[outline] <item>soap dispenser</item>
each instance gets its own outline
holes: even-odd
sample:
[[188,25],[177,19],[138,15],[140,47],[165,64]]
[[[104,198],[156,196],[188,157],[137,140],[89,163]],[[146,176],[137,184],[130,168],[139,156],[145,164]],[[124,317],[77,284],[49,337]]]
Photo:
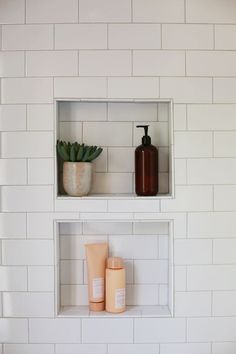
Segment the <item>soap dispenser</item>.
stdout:
[[135,191],[137,195],[142,196],[155,196],[158,192],[158,151],[156,147],[151,144],[151,138],[148,134],[148,129],[149,125],[138,125],[137,128],[144,128],[145,135],[142,138],[142,144],[136,148],[135,153]]

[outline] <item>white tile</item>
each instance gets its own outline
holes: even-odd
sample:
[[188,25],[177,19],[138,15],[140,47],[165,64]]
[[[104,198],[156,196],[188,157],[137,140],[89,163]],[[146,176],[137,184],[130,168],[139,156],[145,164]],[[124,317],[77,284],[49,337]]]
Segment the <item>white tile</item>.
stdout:
[[3,131],[11,131],[26,130],[26,106],[24,105],[1,105],[0,108],[0,130]]
[[208,264],[212,263],[212,241],[210,240],[182,240],[178,239],[180,240],[175,240],[175,264],[180,265],[203,264]]
[[75,218],[77,219],[79,216],[78,212],[91,212],[89,213],[98,212],[99,210],[100,213],[108,211],[107,210],[107,205],[106,200],[86,199],[81,200],[79,199],[75,200],[69,199],[67,200],[56,200],[55,205],[55,209],[59,214],[59,218],[63,218],[60,216],[63,216],[63,212],[72,212],[72,219]]
[[25,238],[26,236],[26,214],[22,213],[0,213],[0,238]]
[[61,284],[82,284],[83,282],[83,261],[77,260],[62,260],[60,263],[60,278]]
[[210,104],[202,105],[196,104],[198,105],[189,105],[187,108],[187,113],[188,129],[191,130],[235,130],[236,128],[235,113],[236,115],[236,105],[232,104]]
[[80,332],[81,325],[81,321],[78,319],[29,319],[29,338],[31,342],[36,343],[76,343],[80,342],[81,338]]
[[130,22],[131,18],[131,0],[120,0],[118,4],[115,0],[100,0],[99,2],[92,0],[81,0],[79,4],[79,21],[82,22]]
[[1,318],[0,321],[0,329],[1,337],[0,342],[5,343],[9,343],[7,342],[14,343],[27,343],[28,341],[28,321],[25,319],[7,319]]
[[53,188],[49,186],[40,186],[36,187],[32,186],[24,186],[20,187],[16,186],[7,187],[3,186],[2,189],[2,211],[11,212],[11,211],[16,212],[29,211],[27,212],[42,211],[52,211],[53,207]]
[[236,288],[236,265],[200,265],[198,266],[189,266],[187,272],[187,290],[193,291],[194,290],[226,290],[230,289],[235,290]]
[[28,184],[53,184],[54,180],[54,163],[53,159],[28,159]]
[[136,128],[136,124],[145,124],[149,124],[149,128],[148,132],[151,138],[151,140],[152,144],[158,147],[164,147],[168,146],[169,142],[168,122],[137,122],[135,123],[133,129],[133,145],[137,146],[141,144],[142,138],[144,134],[144,133],[143,129],[140,129]]
[[157,285],[151,285],[147,284],[145,285],[141,284],[137,285],[133,284],[128,284],[126,287],[126,303],[127,305],[136,306],[134,305],[143,306],[150,306],[159,304],[159,298],[158,294],[159,286]]
[[168,262],[165,260],[135,260],[134,263],[134,282],[138,284],[146,284],[151,283],[149,284],[167,283],[168,281]]
[[158,24],[110,24],[108,27],[108,34],[109,32],[108,41],[108,45],[109,49],[160,49],[161,45],[161,38],[160,25]]
[[68,354],[68,352],[71,354],[76,354],[80,353],[87,354],[95,354],[93,353],[100,354],[107,354],[107,349],[105,344],[56,344],[56,354]]
[[46,291],[44,292],[54,291],[54,268],[51,266],[31,266],[29,267],[28,268],[28,290],[31,291]]
[[208,0],[187,0],[186,7],[186,22],[199,23],[234,23],[236,19],[236,13],[235,15],[236,6],[235,2],[230,0],[225,0],[224,2],[220,1]]
[[216,49],[229,50],[235,50],[236,48],[235,42],[234,40],[236,33],[236,26],[234,25],[216,25],[215,28],[215,47]]
[[87,285],[61,285],[60,291],[61,293],[61,305],[64,306],[88,306],[88,289]]
[[60,122],[59,125],[59,139],[65,141],[75,141],[80,142],[82,141],[82,137],[83,127],[81,122]]
[[0,279],[1,277],[0,290],[3,291],[26,291],[27,289],[27,271],[26,267],[9,267],[1,266],[0,269]]
[[162,200],[161,205],[161,210],[165,212],[174,212],[175,210],[182,211],[209,211],[213,209],[213,190],[211,186],[177,186],[176,189],[176,199]]
[[82,324],[82,331],[83,335],[82,337],[83,343],[133,343],[133,319],[116,319],[83,319]]
[[133,51],[133,75],[138,76],[185,76],[185,57],[184,52],[178,51],[165,51]]
[[27,171],[27,166],[26,159],[1,159],[0,162],[0,169],[2,172],[0,176],[0,185],[19,185],[26,184],[27,177],[26,176],[27,174],[26,169]]
[[25,67],[24,66],[24,52],[1,52],[0,55],[0,77],[20,77],[24,76]]
[[52,79],[48,78],[11,78],[7,79],[2,79],[2,102],[8,104],[15,103],[13,104],[32,103],[52,103],[53,97],[53,84]]
[[6,26],[3,26],[2,31],[2,50],[40,50],[53,49],[53,25],[10,25]]
[[108,102],[108,120],[111,121],[135,121],[133,122],[140,121],[157,121],[157,119],[158,115],[157,110],[160,104],[149,102],[123,102],[125,103],[120,102],[118,103],[114,102],[110,102],[109,104]]
[[236,322],[235,318],[231,317],[227,317],[219,318],[193,318],[188,320],[188,329],[187,340],[191,342],[212,342],[219,341],[217,342],[224,341],[235,341],[235,328]]
[[236,349],[236,342],[223,342],[221,343],[212,343],[212,354],[220,354],[225,353],[230,354],[234,354]]
[[108,211],[115,212],[123,211],[124,212],[145,212],[151,211],[149,212],[154,212],[159,210],[159,205],[158,201],[154,200],[127,200],[126,199],[125,204],[123,200],[109,200],[108,203]]
[[236,145],[235,140],[236,136],[236,132],[230,131],[232,132],[215,132],[214,135],[214,156],[217,157],[236,157]]
[[47,104],[41,104],[39,105],[35,104],[33,105],[27,105],[27,129],[30,130],[53,130],[53,105]]
[[114,235],[118,234],[132,234],[132,223],[130,222],[122,222],[116,221],[118,222],[113,221],[115,222],[84,222],[83,225],[83,233],[86,235],[102,235],[106,234],[106,235],[110,234]]
[[85,258],[84,241],[82,237],[83,236],[72,236],[67,235],[63,236],[60,236],[60,253],[61,259],[83,259]]
[[191,184],[234,184],[236,176],[236,170],[234,162],[235,158],[213,158],[211,159],[189,159],[187,163],[187,169],[188,183]]
[[27,216],[27,222],[28,238],[52,238],[53,236],[53,219],[51,214],[47,213],[28,213]]
[[109,354],[118,354],[122,353],[129,354],[147,354],[145,353],[152,354],[158,354],[159,352],[159,348],[158,344],[112,344],[108,346],[109,350]]
[[63,24],[61,25],[55,25],[55,48],[58,49],[107,49],[107,26],[102,24]]
[[174,122],[174,129],[175,131],[180,130],[186,130],[186,120],[187,118],[186,105],[182,104],[174,104],[174,108],[173,112],[174,118],[173,116]]
[[78,235],[82,234],[82,222],[63,222],[59,224],[59,231],[60,235]]
[[236,292],[234,291],[225,291],[223,292],[213,292],[213,316],[235,316],[236,312]]
[[5,352],[5,354],[41,354],[42,352],[45,354],[54,354],[54,345],[50,344],[5,344],[4,348]]
[[188,233],[189,237],[201,238],[208,237],[214,238],[235,237],[236,218],[236,214],[232,212],[224,213],[226,212],[216,212],[212,213],[190,213],[188,216]]
[[175,281],[175,290],[178,291],[185,291],[186,289],[186,278],[187,280],[186,273],[186,267],[184,266],[177,266],[176,264],[174,273]]
[[155,343],[159,342],[160,343],[167,342],[171,343],[172,342],[183,342],[185,339],[185,319],[173,319],[175,318],[167,319],[163,318],[159,319],[153,319],[149,318],[147,319],[135,319],[134,322],[135,322],[134,340],[135,343]]
[[39,2],[36,0],[27,0],[26,15],[26,22],[29,23],[63,23],[78,22],[78,2],[75,0],[56,0],[50,1],[50,3],[46,0],[42,0]]
[[111,98],[155,98],[159,97],[159,79],[154,77],[150,78],[146,77],[133,77],[129,78],[108,78],[108,96]]
[[213,102],[218,103],[235,103],[235,97],[234,93],[236,89],[236,78],[214,78],[213,81],[214,88],[213,89]]
[[[132,123],[121,122],[85,122],[83,125],[83,138],[86,143],[95,145],[100,146],[118,146],[116,147],[132,146]],[[102,133],[98,134],[99,130]]]
[[214,189],[214,210],[219,211],[231,211],[236,210],[236,187],[233,185],[226,186],[221,185],[223,186],[215,186]]
[[100,51],[80,51],[79,56],[79,75],[82,76],[131,76],[131,52],[122,50],[122,51],[111,50],[105,51]]
[[205,354],[211,354],[211,344],[209,343],[185,343],[183,344],[161,344],[160,347],[160,354],[174,354],[172,353],[179,354],[200,354],[198,353]]
[[228,51],[193,51],[186,54],[186,72],[188,76],[216,76],[221,77],[219,76],[230,77],[236,75],[236,70],[234,67],[233,63],[235,63],[236,57],[236,53]]
[[176,185],[183,185],[187,184],[187,168],[186,159],[175,159],[175,170],[174,168],[175,174],[175,181]]
[[168,234],[168,223],[162,222],[156,222],[151,221],[147,222],[140,222],[134,223],[133,228],[135,234],[139,234],[143,235],[147,234],[151,235],[155,235]]
[[184,78],[160,78],[160,96],[164,98],[170,98],[170,97],[174,99],[175,103],[210,103],[212,100],[212,80],[209,78],[190,78],[186,77]]
[[24,23],[25,17],[25,1],[23,0],[19,0],[7,1],[1,0],[0,3],[0,22],[1,24],[20,23]]
[[3,257],[3,264],[8,265],[53,265],[53,242],[46,240],[20,240],[22,241],[14,240],[3,241],[2,247]]
[[133,193],[133,175],[130,173],[96,173],[93,177],[93,182],[92,186],[91,193],[98,194],[103,194],[116,193],[118,194]]
[[117,148],[109,148],[108,151],[108,171],[111,172],[134,172],[134,148],[130,148],[126,147],[126,148],[119,147]]
[[162,27],[162,48],[167,49],[213,49],[213,26],[209,25],[205,25],[181,24],[164,24]]
[[158,258],[161,259],[168,259],[169,253],[169,240],[168,235],[159,235],[158,240]]
[[34,51],[26,53],[26,76],[40,77],[41,76],[49,77],[54,76],[76,76],[78,73],[78,53],[75,51]]
[[220,264],[232,264],[236,263],[236,256],[234,251],[236,246],[236,240],[234,239],[219,239],[213,241],[213,263]]
[[[133,5],[133,18],[134,22],[168,22],[172,23],[179,22],[184,22],[184,0],[178,0],[174,3],[170,0],[157,0],[159,1],[152,0],[148,0],[148,2],[144,0],[134,0]],[[171,12],[170,10],[171,7]]]
[[54,93],[55,97],[71,98],[75,97],[76,98],[80,97],[81,98],[100,98],[106,96],[106,78],[94,78],[80,77],[78,78],[54,78]]
[[[125,259],[132,259],[133,257],[133,252],[134,242],[132,237],[128,235],[127,236],[121,235],[116,236],[112,235],[113,236],[109,237],[109,253],[112,257],[116,256],[121,257]],[[124,246],[125,244],[125,248]]]
[[175,295],[175,316],[178,317],[192,317],[211,316],[211,292],[177,292]]
[[104,102],[81,102],[71,101],[67,102],[65,101],[59,103],[58,112],[59,117],[59,121],[67,121],[71,122],[76,121],[106,121],[107,119],[107,104]]
[[1,148],[2,157],[7,158],[13,158],[15,157],[20,158],[24,158],[53,157],[53,134],[50,132],[6,132],[2,134],[2,150]]
[[156,236],[146,235],[135,235],[134,238],[133,255],[134,259],[151,259],[158,258],[158,244],[157,240],[158,240]]
[[169,148],[167,147],[159,147],[158,151],[159,165],[159,172],[164,172],[168,173],[169,167]]
[[54,313],[54,293],[23,293],[25,292],[17,293],[12,292],[10,293],[3,293],[3,310],[4,316],[9,317],[53,317]]

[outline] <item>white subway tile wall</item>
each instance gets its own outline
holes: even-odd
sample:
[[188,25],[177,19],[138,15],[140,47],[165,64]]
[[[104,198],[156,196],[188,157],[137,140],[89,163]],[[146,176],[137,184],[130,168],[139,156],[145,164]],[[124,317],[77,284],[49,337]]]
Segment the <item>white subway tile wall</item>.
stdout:
[[[0,354],[65,354],[69,353],[108,354],[235,354],[236,350],[236,280],[236,167],[236,73],[235,68],[236,2],[231,0],[56,0],[0,0],[0,81],[1,86],[0,125],[1,155],[0,168],[1,202],[0,227]],[[175,199],[162,200],[133,198],[115,199],[55,200],[54,137],[54,99],[173,99],[174,165]],[[153,143],[160,147],[160,181],[165,184],[168,178],[169,130],[166,104],[147,105],[64,102],[59,107],[61,137],[65,139],[86,139],[88,143],[101,145],[104,149],[103,156],[96,162],[94,192],[133,193],[134,149],[140,142],[141,132],[136,131],[135,124],[149,124]],[[125,258],[127,273],[127,303],[135,306],[146,307],[146,318],[127,318],[86,318],[87,312],[80,318],[56,318],[54,295],[57,283],[55,276],[54,241],[55,220],[69,222],[60,225],[61,296],[65,304],[87,304],[86,266],[82,244],[96,240],[108,240],[112,254],[118,253]],[[168,261],[173,256],[168,250],[170,231],[167,223],[173,219],[174,277],[174,318],[155,318],[154,305],[168,305],[169,301]],[[81,220],[84,224],[75,223],[71,220]]]

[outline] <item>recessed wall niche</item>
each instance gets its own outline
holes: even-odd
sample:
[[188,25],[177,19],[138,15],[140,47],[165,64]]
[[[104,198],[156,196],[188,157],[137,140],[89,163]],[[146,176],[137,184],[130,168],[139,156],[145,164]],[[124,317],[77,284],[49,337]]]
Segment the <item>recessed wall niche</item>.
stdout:
[[[173,192],[173,181],[172,177],[173,166],[172,151],[173,147],[172,126],[172,104],[170,100],[163,101],[155,100],[134,100],[130,101],[124,100],[61,100],[56,100],[56,139],[83,142],[89,145],[95,145],[103,147],[103,151],[99,158],[94,162],[94,171],[91,195],[108,196],[118,195],[130,196],[134,196],[134,150],[141,142],[141,138],[144,130],[135,128],[137,124],[149,124],[149,131],[152,139],[152,143],[158,147],[159,151],[159,192],[157,196],[161,198],[172,196]],[[62,165],[56,164],[57,171],[56,190],[57,197],[67,197],[63,189],[62,182]]]
[[[172,221],[94,221],[56,222],[55,250],[56,308],[57,316],[72,317],[104,316],[151,317],[170,317],[173,313],[173,248]],[[87,282],[86,265],[84,244],[93,242],[109,242],[109,256],[121,256],[125,261],[126,273],[127,311],[121,314],[115,315],[104,312],[93,313],[89,311],[88,305]]]

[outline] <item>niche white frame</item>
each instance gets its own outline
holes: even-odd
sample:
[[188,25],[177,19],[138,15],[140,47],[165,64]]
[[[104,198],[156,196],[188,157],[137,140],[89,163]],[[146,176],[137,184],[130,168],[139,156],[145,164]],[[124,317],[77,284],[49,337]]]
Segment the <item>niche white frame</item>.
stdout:
[[[174,317],[174,238],[173,234],[174,228],[174,220],[166,219],[161,220],[151,219],[148,220],[144,219],[103,219],[59,219],[54,221],[54,269],[55,291],[55,317],[76,318],[95,318],[119,317],[138,318],[150,318]],[[88,307],[89,306],[75,306],[61,307],[60,296],[60,259],[59,224],[64,222],[65,223],[100,222],[121,222],[144,223],[168,223],[169,234],[168,235],[169,240],[168,245],[169,245],[168,262],[168,302],[169,302],[167,306],[129,306],[125,312],[120,314],[113,314],[105,312],[90,313]]]
[[[128,99],[124,98],[114,99],[104,98],[106,99],[96,98],[55,98],[54,101],[54,140],[55,144],[54,149],[54,188],[55,204],[58,201],[82,200],[101,199],[144,199],[146,198],[159,200],[164,199],[170,199],[174,198],[175,194],[174,171],[174,150],[173,115],[173,99]],[[146,197],[138,197],[135,193],[129,194],[116,194],[118,193],[110,194],[91,194],[87,196],[83,197],[72,197],[65,195],[59,195],[58,190],[58,170],[57,161],[56,142],[58,138],[58,131],[59,111],[58,107],[61,102],[75,102],[96,103],[96,102],[111,103],[168,103],[169,109],[168,131],[169,137],[169,180],[169,192],[166,194],[160,194],[156,196]]]

